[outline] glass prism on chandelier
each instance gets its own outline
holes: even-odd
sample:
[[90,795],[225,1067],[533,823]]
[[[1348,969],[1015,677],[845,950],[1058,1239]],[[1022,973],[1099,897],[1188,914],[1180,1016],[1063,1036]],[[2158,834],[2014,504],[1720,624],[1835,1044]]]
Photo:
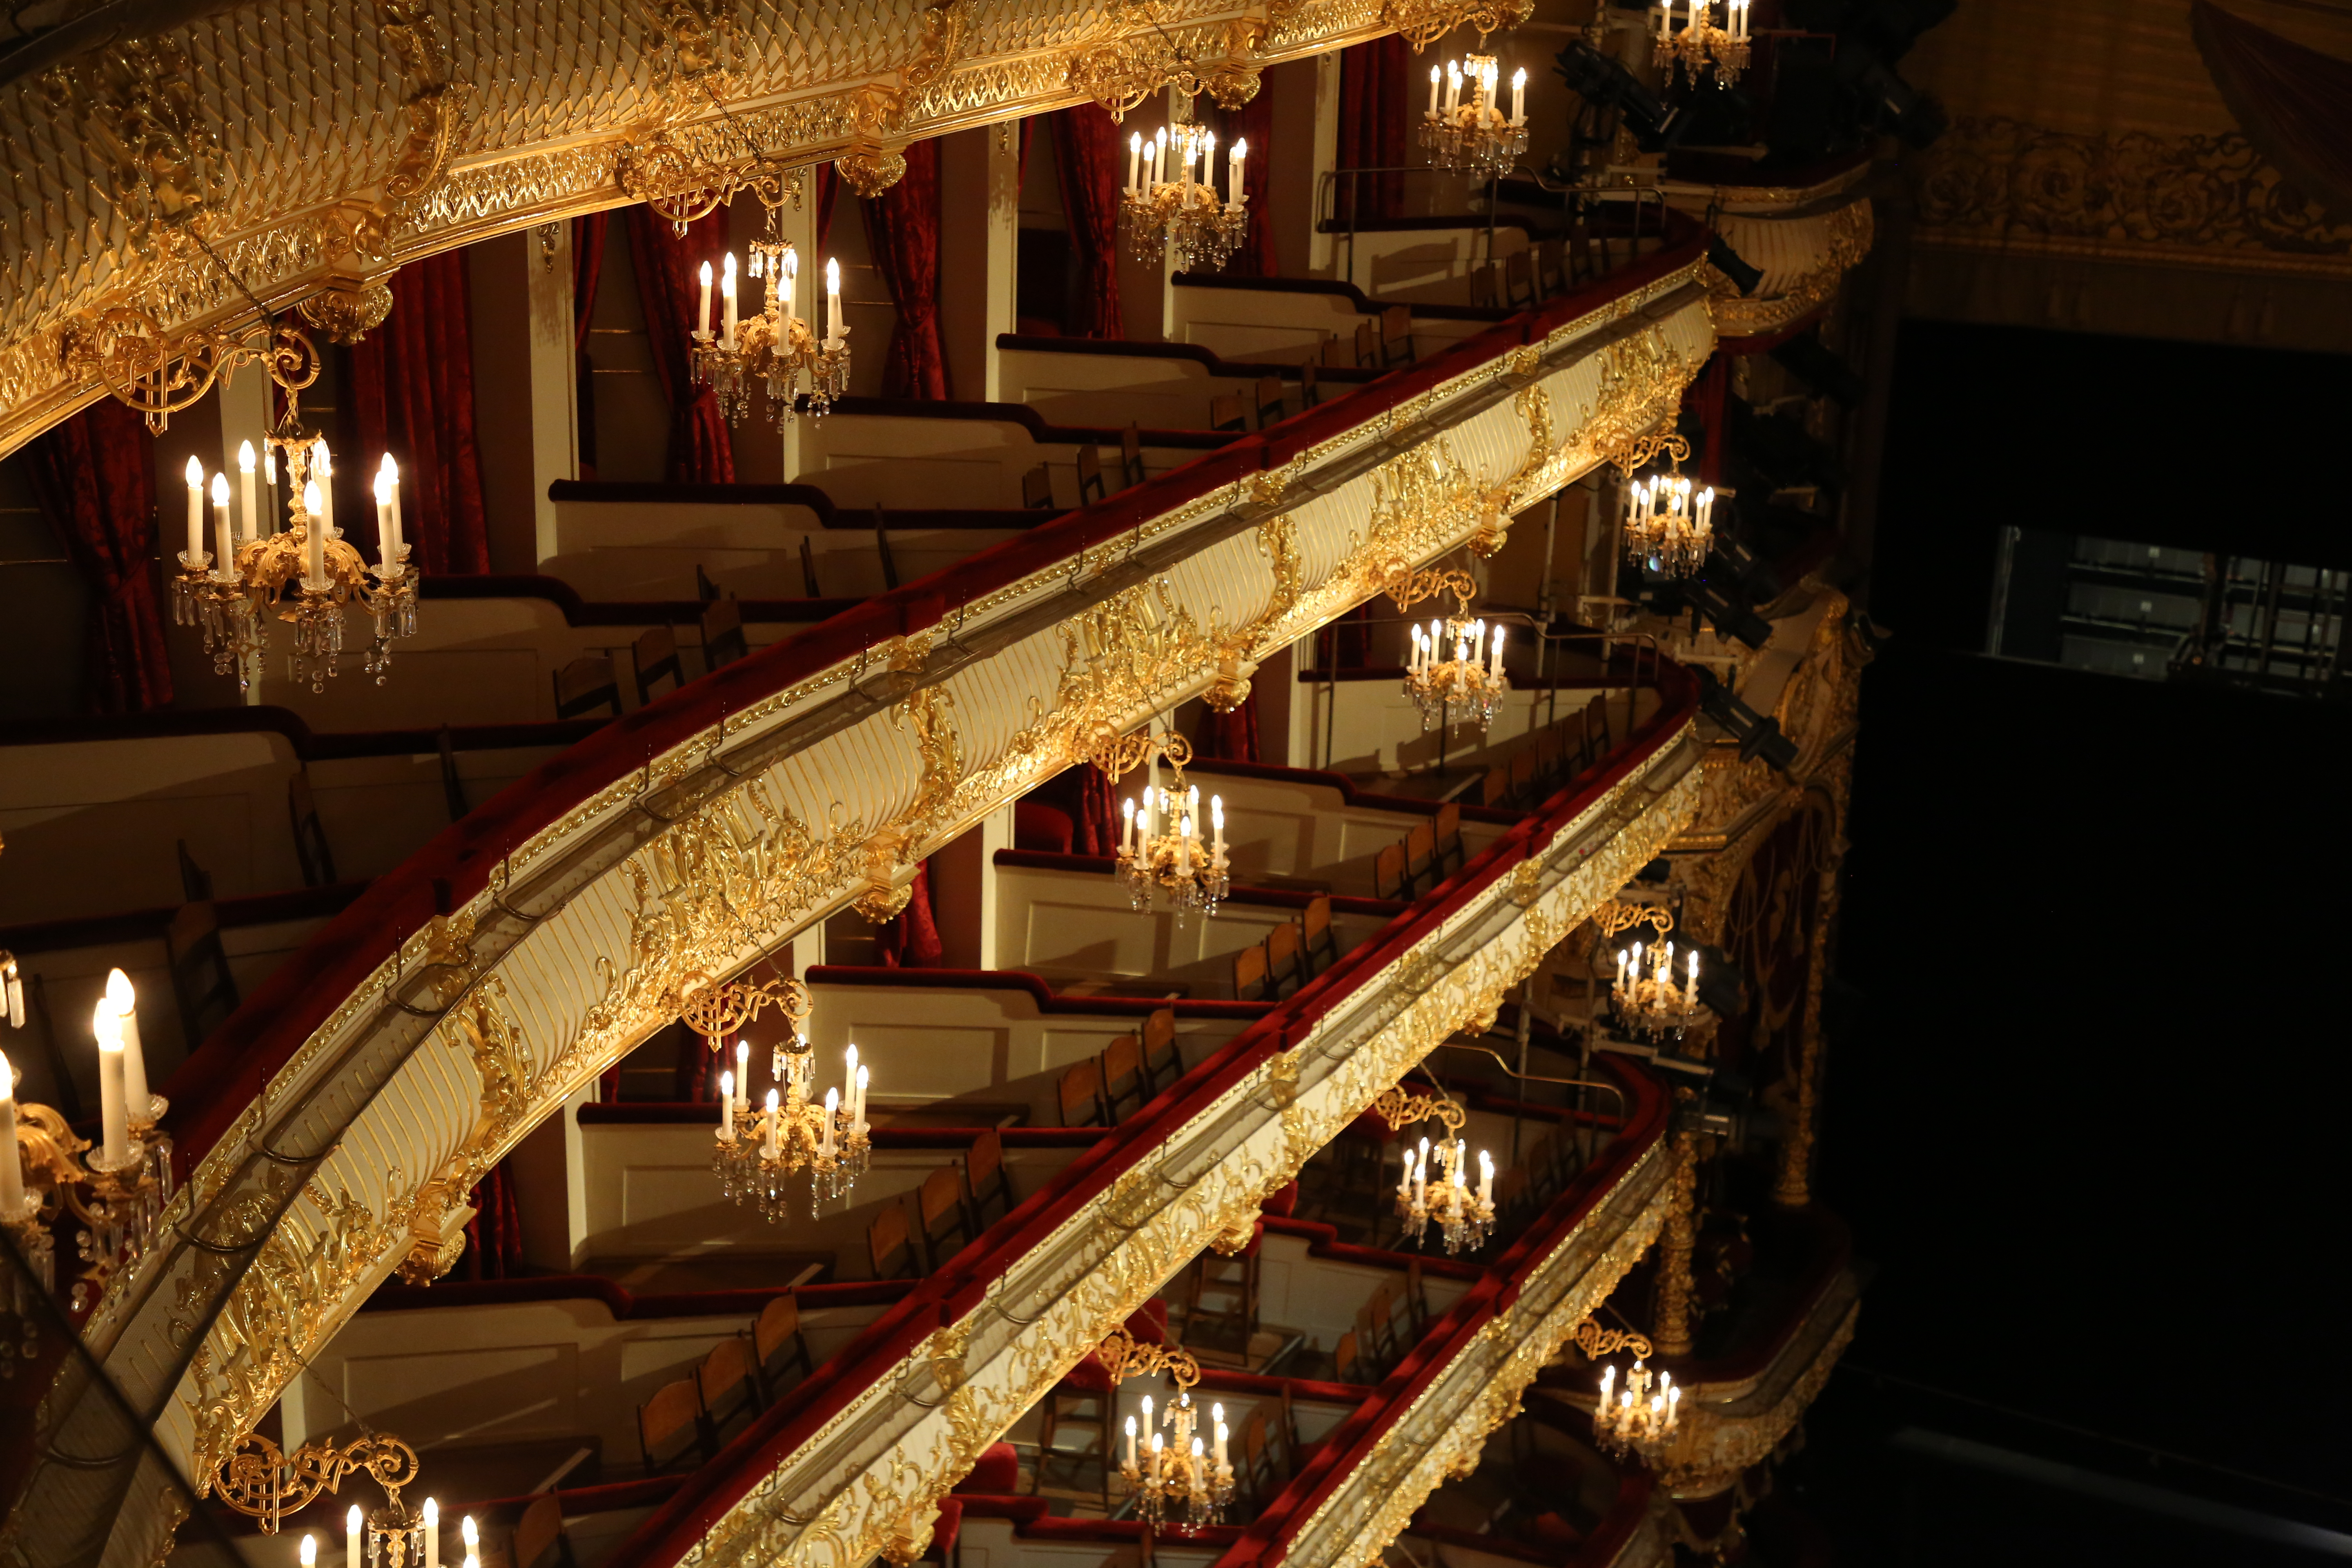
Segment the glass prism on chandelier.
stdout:
[[[1493,1194],[1495,1168],[1490,1152],[1478,1151],[1479,1182],[1474,1190],[1466,1174],[1469,1153],[1465,1139],[1443,1138],[1433,1147],[1427,1138],[1405,1152],[1403,1172],[1396,1194],[1396,1206],[1404,1237],[1419,1244],[1432,1223],[1437,1226],[1447,1256],[1481,1247],[1490,1235],[1496,1214]],[[1433,1152],[1439,1163],[1434,1177],[1430,1170]]]
[[1694,83],[1711,67],[1717,88],[1730,88],[1749,63],[1749,0],[1723,0],[1725,25],[1716,23],[1716,0],[1684,0],[1685,14],[1681,29],[1675,28],[1675,0],[1661,0],[1656,16],[1653,58],[1655,66],[1684,71]]
[[1705,563],[1712,547],[1712,511],[1717,497],[1712,487],[1694,491],[1691,480],[1681,474],[1677,463],[1670,472],[1635,479],[1624,487],[1623,539],[1628,554],[1645,563],[1650,570],[1672,575],[1688,575]]
[[[215,472],[207,487],[202,461],[191,456],[187,467],[186,545],[173,585],[174,619],[179,625],[198,626],[217,674],[236,674],[240,689],[247,689],[267,647],[266,619],[272,614],[293,626],[290,679],[319,692],[338,671],[345,638],[344,606],[357,600],[370,614],[373,634],[362,668],[383,685],[391,661],[391,644],[417,633],[416,582],[403,539],[399,470],[390,453],[384,453],[373,481],[380,563],[371,568],[334,522],[332,459],[324,437],[302,434],[290,414],[278,431],[265,437],[258,487],[253,444],[240,443],[235,508],[227,473]],[[288,527],[273,533],[268,520],[276,508],[282,463]],[[213,550],[205,549],[208,497]]]
[[1429,101],[1419,132],[1419,142],[1434,166],[1493,179],[1508,172],[1528,150],[1528,139],[1525,109],[1526,70],[1518,68],[1512,77],[1512,108],[1507,119],[1502,112],[1497,94],[1499,63],[1494,56],[1475,53],[1461,62],[1446,61],[1442,69],[1436,65],[1431,67]]
[[1247,231],[1248,216],[1243,168],[1249,151],[1245,139],[1235,140],[1227,153],[1223,197],[1219,197],[1215,174],[1216,135],[1202,125],[1180,121],[1162,127],[1150,141],[1131,132],[1128,179],[1120,201],[1120,221],[1132,257],[1139,261],[1156,262],[1171,250],[1181,270],[1220,269],[1238,248]]
[[[1209,797],[1208,839],[1202,837],[1199,786],[1186,784],[1182,769],[1192,753],[1181,735],[1129,737],[1143,742],[1149,756],[1149,769],[1139,805],[1132,795],[1122,801],[1123,828],[1113,873],[1126,883],[1135,910],[1148,911],[1157,892],[1180,917],[1196,911],[1212,918],[1231,887],[1222,796]],[[1164,755],[1174,768],[1174,789],[1160,787],[1159,764]],[[1123,767],[1105,768],[1115,777],[1143,759],[1137,755]]]
[[1503,669],[1504,629],[1498,623],[1490,631],[1486,622],[1468,614],[1473,587],[1465,574],[1447,581],[1457,600],[1456,613],[1441,620],[1433,618],[1426,629],[1416,624],[1410,626],[1411,647],[1403,688],[1420,710],[1423,731],[1451,724],[1474,722],[1482,732],[1488,728],[1510,683]]
[[749,245],[749,277],[761,280],[763,292],[761,312],[746,321],[739,314],[739,278],[735,253],[725,253],[719,281],[720,323],[713,329],[713,271],[709,262],[702,263],[697,327],[691,333],[691,374],[696,385],[710,385],[724,416],[739,424],[751,408],[754,384],[764,388],[767,417],[793,418],[803,374],[807,375],[809,412],[819,417],[846,392],[851,361],[840,301],[840,269],[836,258],[825,261],[824,334],[819,339],[814,322],[797,315],[799,259],[793,247],[776,234],[777,208],[770,207],[770,236]]
[[1665,936],[1675,927],[1673,914],[1660,908],[1612,904],[1598,911],[1593,919],[1606,939],[1645,925],[1653,933],[1648,941],[1637,940],[1615,952],[1615,974],[1610,991],[1611,1010],[1618,1029],[1626,1037],[1659,1044],[1678,1041],[1706,1014],[1698,998],[1700,955],[1695,947],[1686,950],[1678,970],[1675,943]]
[[1200,1411],[1191,1395],[1202,1374],[1196,1358],[1181,1347],[1140,1344],[1120,1329],[1096,1353],[1109,1366],[1113,1386],[1129,1378],[1165,1372],[1178,1387],[1175,1398],[1160,1404],[1155,1424],[1155,1403],[1148,1394],[1141,1399],[1141,1417],[1126,1417],[1118,1474],[1136,1498],[1138,1514],[1149,1530],[1174,1527],[1194,1531],[1217,1524],[1234,1498],[1234,1471],[1230,1460],[1230,1435],[1222,1404],[1211,1406],[1207,1439],[1199,1434]]
[[1622,1386],[1616,1384],[1616,1367],[1604,1364],[1600,1380],[1593,1422],[1596,1439],[1604,1451],[1616,1458],[1654,1457],[1677,1432],[1680,1389],[1673,1384],[1672,1375],[1662,1371],[1654,1377],[1641,1360],[1635,1360]]
[[846,1048],[843,1087],[826,1089],[821,1103],[814,1099],[814,1052],[803,1026],[810,1012],[806,988],[789,979],[779,985],[740,983],[707,988],[690,998],[682,1015],[714,1051],[770,1004],[786,1015],[786,1034],[770,1051],[770,1072],[773,1084],[755,1111],[751,1098],[751,1044],[737,1038],[732,1069],[722,1071],[713,1170],[726,1198],[754,1209],[772,1224],[789,1218],[801,1185],[793,1178],[806,1172],[809,1217],[824,1200],[848,1195],[870,1162],[872,1128],[866,1113],[870,1069],[860,1064],[855,1044]]

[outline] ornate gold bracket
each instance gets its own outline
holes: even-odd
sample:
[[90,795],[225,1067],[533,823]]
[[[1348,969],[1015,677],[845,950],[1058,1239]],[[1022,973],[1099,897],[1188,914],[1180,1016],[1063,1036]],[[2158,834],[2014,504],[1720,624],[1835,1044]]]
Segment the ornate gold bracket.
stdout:
[[312,1440],[288,1456],[270,1438],[247,1431],[220,1464],[213,1485],[222,1500],[237,1511],[258,1520],[264,1535],[276,1534],[284,1514],[299,1511],[321,1491],[337,1492],[341,1479],[356,1471],[367,1474],[384,1490],[394,1512],[399,1512],[399,1489],[415,1482],[420,1470],[417,1454],[406,1442],[390,1436],[371,1435],[341,1448],[330,1439]]
[[1603,942],[1638,926],[1646,925],[1661,939],[1675,929],[1675,918],[1671,910],[1660,905],[1635,904],[1613,900],[1597,909],[1591,919]]
[[1436,596],[1441,592],[1452,592],[1457,599],[1457,615],[1466,618],[1478,588],[1473,576],[1460,568],[1427,568],[1416,571],[1406,570],[1385,584],[1383,590],[1400,612],[1407,611],[1415,604]]
[[1108,737],[1097,740],[1087,758],[1114,783],[1157,753],[1175,770],[1177,790],[1183,788],[1182,768],[1192,760],[1193,753],[1189,742],[1181,733],[1171,731],[1156,734],[1146,731],[1122,737]]
[[1579,1322],[1570,1338],[1588,1361],[1598,1362],[1601,1358],[1626,1350],[1638,1359],[1647,1360],[1654,1352],[1652,1342],[1636,1331],[1602,1328],[1589,1317]]
[[1450,1132],[1459,1132],[1466,1123],[1466,1110],[1444,1095],[1407,1094],[1401,1085],[1389,1088],[1374,1100],[1371,1108],[1394,1131],[1432,1119],[1441,1121]]
[[1404,36],[1416,54],[1454,28],[1466,23],[1477,28],[1483,51],[1485,38],[1494,31],[1516,27],[1533,16],[1533,0],[1388,0],[1383,8],[1383,20]]
[[1179,1389],[1188,1389],[1198,1384],[1202,1372],[1195,1357],[1181,1346],[1152,1344],[1139,1341],[1123,1327],[1114,1329],[1094,1353],[1116,1384],[1138,1377],[1167,1374]]
[[151,433],[161,434],[168,427],[169,416],[198,402],[222,376],[241,364],[258,362],[292,402],[317,379],[321,363],[318,350],[299,330],[281,321],[274,330],[263,323],[237,334],[202,327],[171,337],[152,314],[128,306],[114,306],[69,324],[65,336],[65,357],[71,372],[95,379],[117,400],[141,413]]
[[681,1019],[703,1037],[710,1052],[721,1050],[725,1038],[755,1020],[766,1007],[773,1006],[788,1019],[796,1037],[813,1011],[812,998],[805,984],[794,978],[757,982],[739,981],[719,984],[705,984],[688,991],[680,1014]]

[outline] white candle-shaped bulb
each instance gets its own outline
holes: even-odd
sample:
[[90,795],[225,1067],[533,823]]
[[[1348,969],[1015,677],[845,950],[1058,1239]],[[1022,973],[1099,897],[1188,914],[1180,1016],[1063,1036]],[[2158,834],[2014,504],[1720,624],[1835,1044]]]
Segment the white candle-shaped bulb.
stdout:
[[725,258],[725,265],[720,286],[722,307],[721,347],[730,352],[735,346],[738,320],[738,292],[736,259],[730,251]]
[[1241,205],[1246,201],[1243,173],[1244,163],[1248,153],[1248,146],[1245,137],[1235,141],[1229,153],[1227,201],[1229,205]]
[[1523,67],[1515,71],[1512,80],[1513,96],[1511,123],[1515,126],[1525,123],[1525,93],[1527,72]]
[[1225,852],[1224,817],[1221,796],[1213,796],[1211,802],[1213,839],[1213,848],[1216,857],[1222,858]]
[[762,1122],[763,1131],[763,1155],[772,1159],[778,1152],[779,1095],[776,1089],[772,1087],[766,1092]]
[[238,451],[240,528],[242,539],[253,539],[259,537],[259,520],[256,500],[256,454],[251,441],[242,441]]
[[143,1049],[137,1019],[135,991],[126,973],[119,967],[110,971],[106,987],[106,1002],[115,1012],[123,1054],[126,1115],[132,1121],[152,1121],[151,1096],[143,1063]]
[[361,1507],[355,1503],[349,1508],[346,1517],[347,1568],[362,1568],[363,1561],[362,1552],[363,1516]]
[[187,555],[191,561],[203,552],[202,514],[204,475],[202,462],[192,455],[184,469],[189,491],[186,515]]
[[840,275],[837,258],[828,258],[825,265],[827,300],[826,317],[826,334],[828,345],[837,345],[841,338],[843,330],[840,323]]
[[436,1500],[428,1497],[424,1504],[422,1514],[425,1535],[425,1552],[424,1568],[439,1568],[438,1512]]
[[721,1095],[719,1131],[720,1137],[732,1140],[735,1078],[731,1071],[722,1071],[720,1078]]
[[856,1087],[857,1099],[855,1129],[863,1134],[867,1129],[867,1121],[866,1117],[869,1068],[861,1065],[856,1076]]
[[[1148,1430],[1152,1427],[1153,1401],[1150,1395],[1146,1394],[1141,1401],[1142,1420],[1144,1427]],[[1157,1436],[1154,1433],[1154,1443],[1156,1447]]]
[[315,1536],[306,1532],[299,1542],[299,1560],[303,1568],[315,1568],[317,1557],[317,1545]]
[[21,1161],[17,1141],[13,1073],[4,1053],[0,1053],[0,1218],[16,1220],[25,1206]]
[[781,258],[783,279],[782,299],[784,318],[788,324],[796,320],[796,304],[798,263],[796,250],[788,246]]
[[739,1039],[736,1048],[737,1067],[734,1078],[738,1106],[746,1110],[749,1106],[749,1070],[748,1066],[750,1048],[748,1041]]
[[819,1142],[819,1155],[828,1159],[833,1156],[835,1145],[836,1128],[840,1109],[839,1089],[827,1088],[824,1103],[824,1115]]
[[405,547],[399,468],[392,454],[387,451],[383,457],[379,470],[386,484],[389,502],[389,548],[385,557],[387,563],[396,563]]
[[1428,107],[1426,112],[1427,119],[1435,120],[1439,113],[1442,70],[1438,65],[1433,64],[1430,70],[1430,89]]
[[1122,801],[1123,826],[1121,847],[1122,853],[1132,853],[1136,806],[1134,797],[1127,797]]
[[310,474],[320,487],[320,504],[315,512],[323,519],[329,536],[334,535],[331,457],[324,437],[313,440]]
[[323,500],[319,482],[312,479],[304,482],[303,503],[306,521],[305,563],[305,586],[311,589],[322,589],[325,585],[324,547],[326,526],[322,513]]
[[394,574],[394,559],[390,518],[390,480],[380,469],[373,485],[376,502],[380,555],[380,574],[388,577]]
[[1505,628],[1499,625],[1493,628],[1491,668],[1493,674],[1499,679],[1502,672],[1502,656],[1505,638]]
[[[845,1084],[854,1086],[857,1077],[858,1068],[858,1052],[854,1043],[847,1046],[845,1053]],[[854,1095],[850,1100],[849,1108],[854,1117],[856,1108]]]
[[93,1014],[93,1032],[99,1050],[102,1118],[103,1157],[110,1163],[121,1163],[128,1156],[127,1110],[122,1042],[120,1016],[110,1003],[101,997]]
[[1127,187],[1130,193],[1138,192],[1140,174],[1142,139],[1139,132],[1130,134],[1130,153],[1128,175]]
[[713,279],[713,269],[707,259],[699,267],[699,300],[697,335],[707,339],[710,333]]

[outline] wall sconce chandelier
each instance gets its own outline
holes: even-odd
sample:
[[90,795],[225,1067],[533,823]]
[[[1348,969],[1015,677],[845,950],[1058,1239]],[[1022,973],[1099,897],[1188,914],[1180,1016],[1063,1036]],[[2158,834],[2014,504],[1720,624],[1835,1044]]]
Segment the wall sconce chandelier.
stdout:
[[1218,196],[1215,176],[1216,137],[1207,128],[1186,121],[1163,126],[1149,142],[1139,133],[1131,133],[1129,177],[1120,201],[1120,221],[1134,259],[1153,263],[1172,249],[1181,269],[1191,271],[1223,268],[1246,235],[1248,220],[1243,167],[1249,152],[1246,140],[1237,139],[1227,153],[1223,198]]
[[[1148,911],[1157,890],[1180,920],[1196,910],[1212,919],[1231,888],[1222,796],[1210,796],[1207,840],[1201,834],[1199,787],[1186,784],[1182,766],[1192,759],[1191,746],[1181,734],[1129,736],[1100,750],[1095,763],[1114,780],[1148,759],[1148,773],[1140,802],[1130,796],[1122,801],[1122,837],[1113,874],[1125,882],[1136,912]],[[1174,771],[1174,789],[1161,788],[1158,765],[1164,756]]]
[[[207,487],[201,461],[192,456],[187,466],[186,546],[173,586],[176,622],[198,626],[217,674],[236,673],[240,690],[247,689],[267,645],[265,620],[272,612],[294,627],[290,678],[318,692],[336,674],[344,639],[343,606],[357,599],[373,617],[373,636],[363,667],[382,685],[390,664],[392,642],[416,635],[416,577],[405,565],[397,464],[386,452],[373,481],[381,563],[370,568],[333,522],[332,460],[324,437],[303,435],[289,418],[279,432],[265,437],[260,483],[271,493],[269,505],[258,500],[253,444],[241,443],[235,510],[228,475],[215,471]],[[267,521],[275,505],[282,460],[289,527],[269,533]],[[211,509],[213,551],[205,549],[206,493]]]
[[1674,1385],[1670,1373],[1661,1372],[1653,1376],[1642,1359],[1635,1359],[1622,1386],[1616,1384],[1616,1367],[1604,1365],[1600,1378],[1593,1431],[1601,1447],[1614,1457],[1653,1458],[1676,1434],[1681,1390]]
[[[1495,1167],[1489,1152],[1478,1151],[1480,1180],[1475,1190],[1466,1178],[1467,1142],[1457,1136],[1440,1139],[1434,1149],[1440,1165],[1433,1179],[1429,1166],[1433,1145],[1424,1137],[1416,1151],[1408,1148],[1395,1201],[1403,1236],[1418,1245],[1433,1221],[1448,1257],[1482,1247],[1490,1235],[1496,1215],[1493,1195]],[[1444,1096],[1408,1095],[1394,1086],[1376,1099],[1372,1109],[1394,1130],[1433,1118],[1450,1133],[1458,1134],[1466,1123],[1466,1110]]]
[[[226,1506],[257,1521],[262,1535],[276,1535],[287,1514],[299,1512],[322,1491],[337,1492],[343,1479],[356,1472],[367,1475],[385,1492],[385,1505],[369,1511],[353,1503],[345,1516],[347,1563],[383,1568],[440,1568],[439,1510],[433,1498],[414,1510],[402,1501],[401,1489],[415,1484],[421,1468],[414,1447],[396,1436],[370,1433],[343,1447],[329,1439],[313,1439],[288,1455],[267,1436],[248,1431],[219,1464],[212,1488]],[[462,1523],[469,1557],[478,1539],[469,1516]],[[315,1541],[305,1536],[301,1561],[315,1563]]]
[[[49,1227],[62,1215],[70,1215],[80,1225],[76,1247],[80,1271],[68,1298],[76,1312],[92,1304],[113,1271],[134,1263],[149,1247],[173,1190],[171,1139],[157,1126],[169,1104],[148,1089],[131,982],[116,968],[93,1013],[102,1102],[100,1143],[96,1147],[74,1134],[65,1117],[49,1106],[16,1103],[15,1072],[0,1056],[0,1218],[34,1276],[18,1289],[56,1289],[55,1246]],[[36,1334],[32,1303],[22,1298],[3,1302],[28,1354]],[[0,1377],[13,1370],[0,1356]]]
[[1525,68],[1514,72],[1511,114],[1506,119],[1497,100],[1498,62],[1492,55],[1472,54],[1463,61],[1431,67],[1429,102],[1419,131],[1419,142],[1434,166],[1492,179],[1508,172],[1528,147],[1525,112]]
[[824,1201],[848,1194],[869,1165],[871,1142],[866,1103],[870,1069],[860,1065],[855,1044],[847,1047],[844,1088],[827,1089],[821,1103],[814,1102],[814,1057],[803,1026],[812,1010],[807,988],[796,980],[709,985],[688,995],[682,1016],[715,1054],[723,1050],[725,1040],[772,1005],[782,1012],[790,1026],[784,1038],[772,1048],[770,1067],[773,1083],[756,1114],[750,1100],[750,1044],[738,1038],[733,1069],[722,1072],[713,1168],[724,1196],[754,1208],[772,1224],[789,1218],[797,1184],[789,1178],[806,1171],[810,1218]]
[[1141,1402],[1141,1418],[1127,1417],[1118,1475],[1137,1498],[1137,1511],[1149,1530],[1163,1528],[1179,1504],[1185,1510],[1179,1529],[1195,1530],[1217,1524],[1234,1496],[1234,1473],[1229,1460],[1229,1434],[1222,1404],[1211,1406],[1209,1441],[1196,1434],[1200,1413],[1190,1394],[1202,1376],[1197,1360],[1183,1348],[1140,1343],[1123,1329],[1115,1331],[1096,1352],[1110,1373],[1114,1385],[1130,1378],[1165,1373],[1177,1385],[1177,1398],[1164,1404],[1155,1428],[1153,1402],[1147,1394]]
[[691,374],[696,384],[712,386],[723,416],[739,424],[751,408],[753,384],[764,385],[767,417],[793,419],[803,373],[809,380],[809,412],[820,418],[847,389],[851,362],[840,302],[840,272],[837,259],[826,261],[824,332],[820,340],[814,323],[797,315],[798,259],[794,247],[776,234],[776,208],[771,207],[771,235],[749,246],[749,276],[762,280],[763,298],[760,312],[746,321],[739,317],[739,284],[735,254],[727,252],[719,282],[722,317],[716,331],[712,323],[713,272],[708,261],[701,266],[698,326],[691,333]]
[[1628,555],[1645,563],[1651,571],[1676,576],[1688,575],[1704,564],[1712,548],[1712,512],[1717,492],[1709,487],[1694,493],[1692,481],[1681,474],[1676,461],[1668,472],[1633,479],[1624,488],[1623,540]]
[[1458,601],[1455,614],[1442,620],[1433,619],[1425,630],[1416,624],[1410,628],[1411,648],[1403,689],[1419,708],[1424,731],[1452,723],[1475,723],[1482,733],[1488,728],[1509,683],[1501,666],[1505,630],[1497,624],[1489,634],[1486,621],[1469,616],[1476,584],[1466,572],[1455,570],[1435,574],[1429,591],[1412,595],[1425,598],[1440,588],[1453,592]]
[[1661,0],[1657,14],[1653,58],[1656,66],[1686,73],[1693,84],[1711,68],[1717,87],[1727,89],[1749,63],[1749,0],[1723,0],[1726,26],[1717,26],[1715,0],[1686,0],[1685,20],[1678,32],[1675,26],[1675,0]]
[[1674,916],[1661,908],[1621,905],[1607,906],[1595,917],[1606,939],[1639,926],[1646,926],[1654,932],[1651,942],[1635,941],[1615,953],[1615,976],[1610,991],[1612,1012],[1618,1029],[1628,1037],[1655,1043],[1678,1041],[1705,1015],[1697,997],[1700,955],[1695,948],[1687,951],[1684,974],[1678,984],[1675,973],[1675,943],[1664,938],[1674,927]]

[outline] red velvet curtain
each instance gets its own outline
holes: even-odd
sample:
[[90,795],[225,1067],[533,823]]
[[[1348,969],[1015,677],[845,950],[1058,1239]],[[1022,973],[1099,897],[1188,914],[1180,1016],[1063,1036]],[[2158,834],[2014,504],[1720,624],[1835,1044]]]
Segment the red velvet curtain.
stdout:
[[338,460],[336,503],[362,523],[343,530],[347,540],[372,551],[374,544],[370,488],[381,453],[388,449],[401,465],[404,521],[413,565],[428,574],[478,574],[489,571],[486,510],[477,445],[466,257],[454,250],[406,264],[387,279],[394,302],[384,322],[348,351],[350,427],[355,441]]
[[478,1213],[465,1226],[467,1245],[457,1271],[459,1277],[470,1280],[499,1279],[519,1277],[522,1270],[522,1246],[513,1183],[502,1161],[477,1184],[470,1199]]
[[1121,816],[1116,790],[1108,776],[1090,762],[1078,767],[1079,809],[1074,843],[1078,853],[1106,856],[1116,854],[1120,835]]
[[1222,713],[1212,708],[1206,709],[1194,745],[1197,754],[1207,758],[1255,763],[1261,759],[1255,689],[1231,713]]
[[[1401,168],[1407,163],[1407,121],[1411,108],[1410,52],[1402,36],[1391,35],[1342,50],[1336,167],[1339,169]],[[1336,212],[1344,218],[1353,206],[1360,223],[1401,217],[1405,206],[1403,175],[1391,174],[1339,182]]]
[[598,458],[593,365],[586,344],[600,286],[602,265],[608,237],[610,213],[597,213],[572,220],[574,296],[575,362],[575,450],[578,479],[593,480],[597,476]]
[[817,167],[814,183],[814,242],[817,255],[807,275],[821,280],[823,274],[823,262],[826,253],[841,181],[836,163],[827,163]]
[[[691,225],[686,236],[677,236],[669,221],[641,205],[626,212],[630,243],[655,367],[671,411],[665,478],[672,482],[732,483],[735,477],[730,437],[712,389],[691,383],[689,333],[695,328],[699,298],[698,268],[705,260],[711,263],[716,273],[728,245],[727,210],[723,207]],[[713,322],[721,310],[714,287]]]
[[1080,271],[1081,306],[1071,317],[1082,337],[1118,340],[1125,335],[1118,285],[1118,210],[1125,167],[1124,137],[1106,109],[1091,101],[1053,114],[1052,135],[1056,176],[1067,218],[1069,236]]
[[861,205],[874,264],[898,310],[884,364],[883,395],[891,397],[944,400],[949,395],[938,313],[940,216],[939,149],[936,138],[912,143],[905,149],[906,173],[897,184]]
[[919,863],[910,886],[910,899],[900,913],[882,924],[877,933],[883,964],[891,967],[940,967],[945,951],[934,920],[929,890],[928,860]]
[[26,466],[37,502],[90,589],[85,704],[102,714],[142,711],[168,705],[174,695],[152,558],[157,550],[152,444],[138,414],[110,398],[97,403],[28,444]]
[[1237,141],[1246,141],[1250,152],[1244,163],[1244,184],[1250,222],[1242,244],[1223,269],[1228,276],[1270,278],[1279,275],[1268,195],[1273,129],[1272,104],[1268,90],[1263,84],[1255,97],[1239,111],[1215,113],[1221,147],[1229,148]]

